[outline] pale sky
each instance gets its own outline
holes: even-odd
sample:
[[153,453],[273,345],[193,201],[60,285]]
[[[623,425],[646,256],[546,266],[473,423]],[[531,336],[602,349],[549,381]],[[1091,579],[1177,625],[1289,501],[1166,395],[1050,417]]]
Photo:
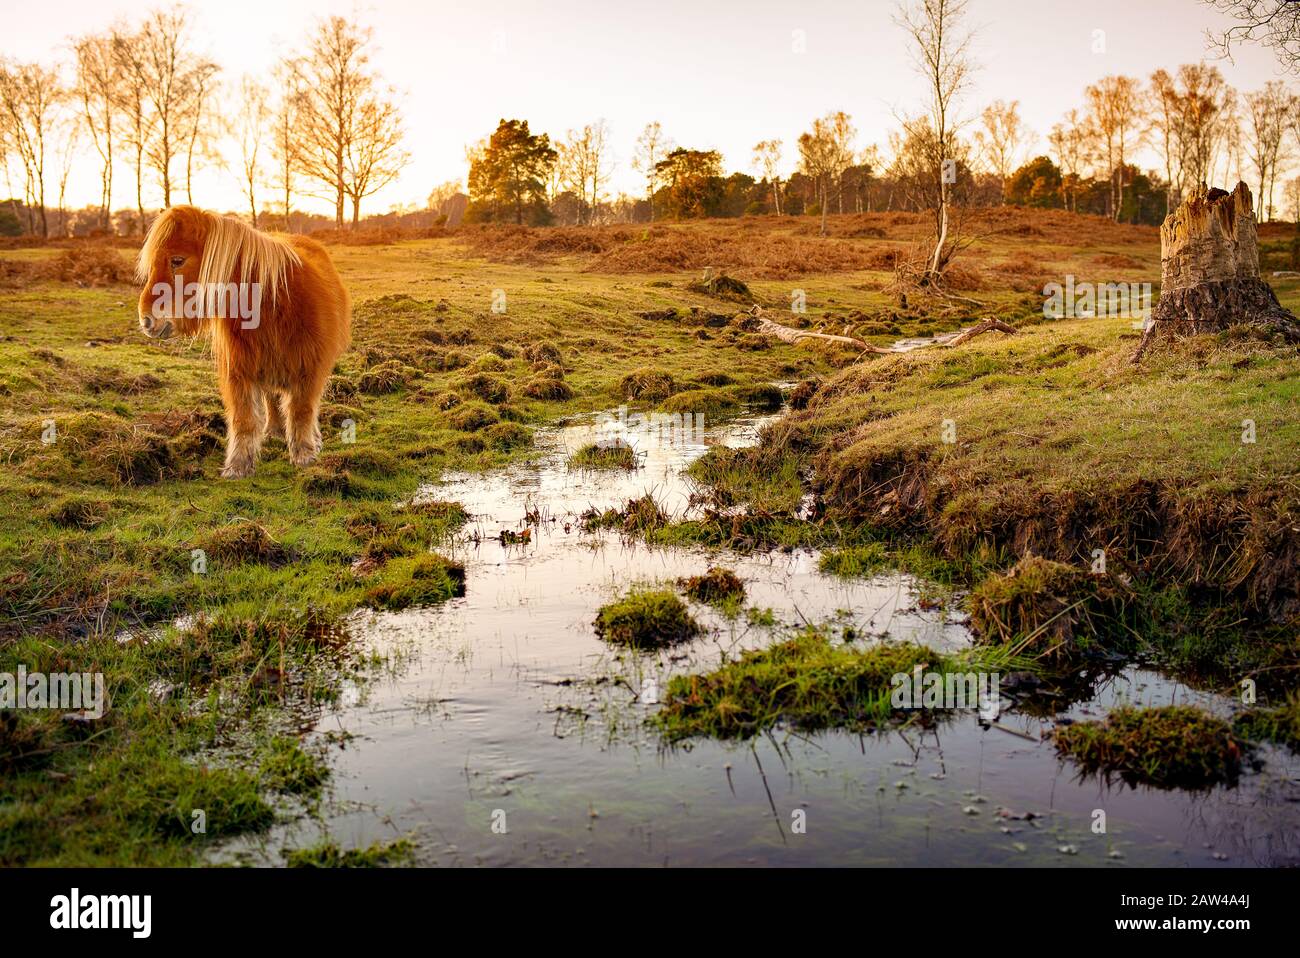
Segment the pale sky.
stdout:
[[[262,75],[280,56],[301,45],[315,17],[336,13],[353,15],[374,29],[373,65],[401,93],[411,162],[398,182],[364,204],[363,213],[384,211],[396,203],[422,202],[433,185],[465,176],[464,146],[489,134],[500,117],[528,119],[532,130],[560,139],[567,130],[604,117],[616,160],[613,189],[640,194],[643,183],[630,165],[636,137],[647,122],[657,119],[678,145],[721,151],[726,169],[750,172],[750,149],[759,139],[782,138],[786,171],[794,169],[796,139],[814,117],[839,108],[851,114],[859,131],[858,146],[885,144],[897,113],[917,110],[923,94],[900,29],[894,23],[895,0],[453,0],[420,3],[409,0],[193,0],[188,5],[201,28],[198,45],[219,63],[232,86],[244,72]],[[1153,69],[1206,59],[1205,30],[1225,23],[1224,15],[1196,0],[969,0],[969,23],[977,29],[974,53],[981,66],[963,106],[968,117],[994,99],[1019,100],[1023,117],[1039,137],[1035,152],[1046,152],[1046,133],[1068,108],[1082,105],[1084,86],[1107,74],[1124,73],[1147,79]],[[118,17],[137,21],[151,4],[121,0],[41,0],[9,6],[0,16],[0,55],[22,60],[69,60],[69,36],[103,29]],[[1229,83],[1244,91],[1282,76],[1270,52],[1251,46],[1220,65]],[[196,202],[212,208],[242,209],[234,173],[213,169],[196,178]],[[97,162],[88,158],[73,172],[69,206],[98,202]],[[134,188],[129,170],[118,169],[114,208],[132,205]],[[1096,30],[1104,31],[1104,53],[1093,52]],[[239,161],[235,146],[227,146],[232,171]],[[305,202],[300,205],[328,213],[327,204]],[[146,205],[159,191],[147,180]]]

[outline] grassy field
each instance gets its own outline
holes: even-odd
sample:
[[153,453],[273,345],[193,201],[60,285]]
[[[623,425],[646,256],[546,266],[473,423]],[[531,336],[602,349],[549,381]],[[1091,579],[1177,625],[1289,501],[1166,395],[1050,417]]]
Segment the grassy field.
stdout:
[[[450,470],[489,470],[531,454],[533,427],[572,413],[629,403],[715,417],[778,401],[774,382],[798,400],[753,452],[710,456],[696,467],[717,498],[713,519],[637,529],[665,541],[711,541],[743,547],[816,540],[849,575],[886,561],[971,587],[1031,554],[1085,567],[1104,549],[1107,569],[1134,597],[1121,603],[1128,627],[1160,638],[1146,650],[1225,685],[1255,674],[1267,688],[1294,688],[1300,512],[1300,362],[1292,349],[1227,337],[1192,341],[1135,369],[1127,361],[1136,343],[1131,319],[1042,321],[1043,282],[1153,282],[1160,259],[1156,231],[1063,214],[995,211],[970,227],[980,236],[955,271],[956,299],[901,298],[892,286],[894,262],[914,252],[927,226],[909,213],[833,218],[831,238],[819,239],[812,218],[565,230],[470,230],[440,238],[331,249],[355,303],[354,340],[327,393],[321,461],[298,472],[273,440],[254,479],[217,480],[225,430],[206,343],[150,343],[138,332],[125,250],[56,248],[0,250],[0,586],[0,671],[103,671],[113,708],[98,722],[67,721],[55,713],[9,713],[0,727],[0,864],[195,863],[209,842],[309,810],[329,769],[302,736],[345,679],[384,667],[355,651],[338,622],[351,609],[434,604],[474,586],[439,550],[466,518],[456,503],[408,504],[418,485]],[[766,339],[733,317],[746,306],[690,288],[711,266],[746,282],[751,298],[787,323],[882,343],[956,329],[993,314],[1018,324],[1021,332],[890,357]],[[1294,279],[1276,285],[1284,306],[1300,308]],[[818,494],[813,518],[795,515],[805,491]]]

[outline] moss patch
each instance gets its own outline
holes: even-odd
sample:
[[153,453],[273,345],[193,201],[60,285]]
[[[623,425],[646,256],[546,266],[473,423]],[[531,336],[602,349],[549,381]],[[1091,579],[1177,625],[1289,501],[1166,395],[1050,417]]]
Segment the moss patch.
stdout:
[[654,649],[689,640],[701,632],[699,624],[691,617],[685,604],[671,591],[659,589],[635,589],[621,599],[601,607],[594,624],[597,634],[606,641],[639,649]]
[[1233,725],[1238,734],[1248,739],[1268,741],[1289,747],[1293,751],[1300,752],[1300,692],[1293,691],[1280,706],[1269,708],[1252,708],[1241,714]]
[[918,664],[942,671],[945,659],[930,649],[915,644],[882,644],[863,649],[833,645],[826,635],[810,628],[788,641],[760,651],[745,652],[739,658],[706,675],[676,676],[668,684],[663,708],[653,719],[670,741],[693,736],[748,737],[784,721],[808,730],[836,727],[864,730],[874,728],[891,719],[891,685],[894,675],[910,673]]
[[1117,777],[1130,784],[1145,784],[1163,788],[1204,788],[1237,778],[1245,748],[1229,724],[1189,705],[1151,708],[1123,707],[1112,710],[1104,721],[1079,722],[1058,727],[1051,735],[1058,753],[1073,760],[1083,773]]
[[632,470],[638,466],[638,458],[634,449],[628,444],[620,440],[593,442],[583,446],[569,456],[567,463],[569,468],[593,470]]
[[465,594],[465,571],[463,565],[435,554],[392,560],[383,571],[381,581],[366,592],[366,603],[371,607],[390,611],[435,604]]

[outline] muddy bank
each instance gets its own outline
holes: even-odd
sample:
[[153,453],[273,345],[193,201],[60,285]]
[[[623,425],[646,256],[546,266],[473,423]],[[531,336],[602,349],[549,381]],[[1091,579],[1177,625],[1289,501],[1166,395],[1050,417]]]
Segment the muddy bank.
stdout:
[[1222,342],[1199,343],[1150,372],[1135,373],[1116,365],[1126,347],[1113,323],[1034,327],[1002,342],[968,343],[959,353],[888,357],[862,363],[803,392],[800,408],[766,431],[749,458],[766,465],[792,460],[800,465],[821,517],[868,525],[888,536],[921,536],[948,556],[995,555],[1006,567],[1023,556],[1034,555],[1147,583],[1178,585],[1192,602],[1233,605],[1260,625],[1294,622],[1300,611],[1300,497],[1293,474],[1300,422],[1291,386],[1300,370],[1295,351]]

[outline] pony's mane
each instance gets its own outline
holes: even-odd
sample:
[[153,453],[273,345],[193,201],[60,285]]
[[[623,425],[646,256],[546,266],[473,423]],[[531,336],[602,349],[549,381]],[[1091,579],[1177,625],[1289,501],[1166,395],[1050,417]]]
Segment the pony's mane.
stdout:
[[[301,265],[301,259],[287,239],[258,231],[237,219],[195,209],[191,215],[200,216],[206,232],[197,281],[204,290],[213,290],[216,284],[235,282],[243,284],[258,283],[273,306],[280,292],[287,286],[289,268]],[[155,219],[141,248],[136,270],[140,283],[147,282],[158,252],[175,233],[182,213],[169,208]]]

